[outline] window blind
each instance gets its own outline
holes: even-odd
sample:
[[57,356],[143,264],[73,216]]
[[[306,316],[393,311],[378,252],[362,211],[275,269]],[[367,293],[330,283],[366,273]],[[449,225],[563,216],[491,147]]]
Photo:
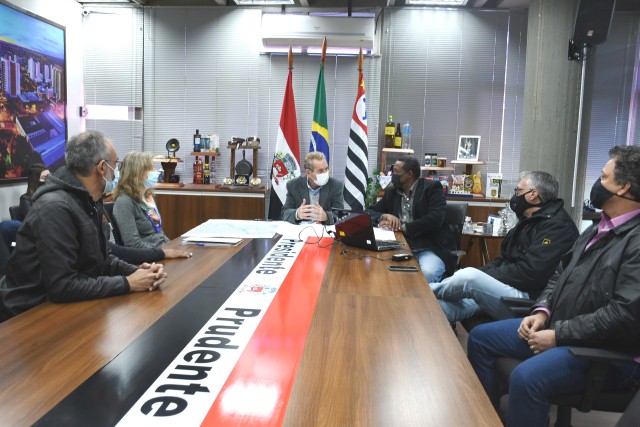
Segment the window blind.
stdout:
[[[413,131],[412,142],[416,157],[422,162],[424,153],[437,153],[451,161],[456,159],[457,147],[460,135],[481,135],[479,158],[487,164],[478,168],[484,176],[487,172],[502,172],[504,181],[518,181],[520,135],[521,131],[525,60],[527,11],[483,11],[399,8],[385,10],[380,112],[382,119],[392,114],[396,123],[411,122]],[[463,173],[464,167],[459,165],[455,173]],[[383,130],[379,130],[379,140],[383,139]]]
[[[85,105],[125,106],[133,111],[142,109],[143,27],[143,15],[141,9],[126,7],[112,7],[108,8],[91,8],[89,14],[83,17],[84,54],[84,93]],[[142,122],[132,114],[130,120],[107,120],[97,117],[86,120],[86,128],[101,131],[111,138],[121,159],[128,151],[143,149]],[[90,109],[88,117],[92,117]]]
[[600,175],[602,167],[609,159],[608,152],[614,145],[638,145],[640,141],[638,129],[640,117],[631,115],[631,120],[635,120],[635,134],[627,141],[630,116],[631,97],[639,95],[632,93],[634,72],[638,72],[636,63],[640,60],[637,56],[638,29],[640,25],[640,13],[615,13],[606,42],[596,46],[592,59],[595,63],[595,67],[587,165],[584,199],[589,199],[592,184]]

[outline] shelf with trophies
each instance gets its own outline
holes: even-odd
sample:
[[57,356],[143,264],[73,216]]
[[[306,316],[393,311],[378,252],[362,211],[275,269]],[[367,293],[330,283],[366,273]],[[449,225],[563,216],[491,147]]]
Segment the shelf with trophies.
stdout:
[[[258,165],[258,151],[260,148],[260,137],[253,136],[246,138],[233,137],[228,143],[227,148],[231,149],[230,160],[230,171],[229,176],[224,179],[222,187],[235,188],[251,187],[256,188],[262,185],[261,179],[257,177]],[[252,149],[252,163],[246,159],[246,149]],[[236,151],[242,149],[242,159],[236,163]]]

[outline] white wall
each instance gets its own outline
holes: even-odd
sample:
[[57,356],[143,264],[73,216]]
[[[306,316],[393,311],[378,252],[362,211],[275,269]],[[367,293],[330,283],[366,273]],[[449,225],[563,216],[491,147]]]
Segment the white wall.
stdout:
[[[84,120],[79,117],[78,108],[84,103],[83,82],[82,13],[82,8],[75,0],[7,0],[11,4],[66,27],[66,58],[67,80],[67,115],[68,135],[70,136],[78,133],[85,128]],[[20,195],[26,191],[26,184],[7,184],[0,186],[0,220],[9,219],[8,206],[18,204]]]

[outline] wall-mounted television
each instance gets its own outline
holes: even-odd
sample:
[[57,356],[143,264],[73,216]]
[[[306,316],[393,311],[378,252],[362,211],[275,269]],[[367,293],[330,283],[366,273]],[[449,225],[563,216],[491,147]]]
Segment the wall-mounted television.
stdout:
[[59,25],[20,8],[4,0],[0,0],[0,184],[25,180],[32,163],[43,163],[52,171],[63,165],[65,146],[67,137],[66,94],[65,28]]

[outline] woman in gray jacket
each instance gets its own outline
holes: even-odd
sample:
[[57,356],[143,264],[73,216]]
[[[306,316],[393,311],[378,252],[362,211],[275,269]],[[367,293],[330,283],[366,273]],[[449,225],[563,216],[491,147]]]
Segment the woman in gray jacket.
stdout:
[[158,172],[154,170],[151,153],[131,152],[125,156],[120,169],[120,176],[114,194],[115,200],[113,214],[125,246],[142,248],[147,247],[158,247],[170,241],[162,230],[162,219],[154,199],[152,189],[158,178]]

